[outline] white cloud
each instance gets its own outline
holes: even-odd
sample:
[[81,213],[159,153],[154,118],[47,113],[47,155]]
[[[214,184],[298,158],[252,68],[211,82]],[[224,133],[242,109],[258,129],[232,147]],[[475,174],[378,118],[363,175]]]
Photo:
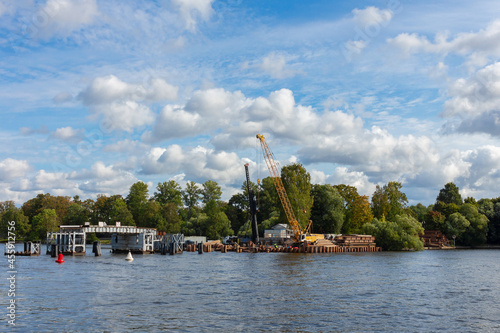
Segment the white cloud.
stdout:
[[366,195],[371,196],[375,190],[375,184],[369,181],[369,177],[362,172],[358,171],[350,171],[345,167],[337,167],[333,173],[325,181],[333,185],[343,184],[353,186],[357,188],[359,195]]
[[36,13],[38,33],[41,38],[49,38],[55,35],[66,37],[74,31],[78,30],[85,26],[92,24],[99,13],[98,10],[96,0],[48,0],[45,6]]
[[500,136],[500,62],[496,62],[481,69],[474,75],[467,79],[459,79],[451,83],[447,92],[450,97],[444,105],[443,117],[453,119],[443,126],[443,131],[446,133],[458,132],[463,133],[485,133],[495,136]]
[[51,135],[51,137],[65,141],[78,141],[82,139],[83,137],[84,130],[82,129],[73,129],[73,128],[69,126],[67,127],[59,128],[54,132]]
[[182,172],[187,179],[202,182],[210,179],[218,182],[227,184],[238,183],[244,174],[243,170],[244,160],[238,157],[237,153],[229,152],[220,152],[200,146],[189,149],[184,149],[178,145],[172,145],[166,148],[162,148],[156,147],[151,149],[145,157],[142,164],[142,173],[149,174],[178,174]]
[[6,158],[0,162],[0,181],[8,181],[20,177],[24,177],[31,168],[29,164],[26,160],[18,160],[10,158]]
[[353,15],[353,19],[356,24],[361,27],[366,27],[370,25],[382,25],[386,24],[392,20],[393,16],[393,12],[388,9],[380,9],[376,7],[370,6],[363,9],[355,9],[352,11]]
[[103,147],[103,151],[106,152],[116,152],[137,153],[141,153],[145,151],[149,148],[149,146],[143,143],[138,141],[134,141],[129,139],[125,139],[111,144],[109,144]]
[[112,74],[107,76],[95,78],[86,89],[79,94],[78,98],[82,100],[84,104],[90,107],[91,112],[95,115],[103,117],[103,121],[104,127],[108,130],[122,130],[127,132],[131,132],[137,127],[152,124],[155,118],[154,113],[144,103],[161,101],[167,99],[173,100],[177,98],[178,88],[171,85],[162,79],[156,78],[151,79],[147,85],[128,84],[122,81]]
[[84,170],[78,174],[73,175],[73,179],[78,179],[83,181],[79,184],[79,189],[87,193],[95,194],[100,193],[108,195],[120,194],[124,195],[127,194],[132,184],[138,181],[136,177],[131,172],[118,169],[111,165],[106,165],[102,162],[97,162],[92,165],[91,170]]
[[297,71],[291,69],[287,63],[287,60],[284,55],[275,53],[271,53],[263,58],[261,63],[257,66],[262,70],[273,78],[280,79],[288,78],[292,77],[296,75]]
[[164,100],[173,100],[177,99],[178,87],[168,84],[165,80],[158,78],[154,78],[150,79],[148,84],[143,85],[133,84],[129,84],[112,75],[102,77],[98,77],[93,80],[85,90],[80,93],[79,98],[82,99],[85,105],[94,105],[111,103],[117,101],[135,100],[152,102]]
[[103,127],[107,130],[122,130],[131,133],[136,127],[140,127],[145,125],[149,125],[154,122],[155,116],[153,112],[145,105],[139,104],[134,101],[127,101],[123,102],[116,102],[109,104],[100,105],[92,108],[92,111],[97,115],[103,115]]
[[213,0],[172,0],[172,3],[178,8],[181,15],[185,23],[185,27],[188,31],[192,32],[196,31],[198,17],[204,21],[208,21],[210,17],[213,13],[212,4]]
[[450,39],[447,33],[437,33],[433,42],[429,41],[427,37],[419,35],[415,33],[403,33],[395,37],[387,40],[389,44],[401,49],[407,54],[424,53],[437,53],[442,54],[455,53],[469,58],[468,64],[472,67],[483,66],[487,63],[487,58],[497,58],[500,54],[500,20],[496,20],[489,25],[484,29],[477,32],[460,33]]

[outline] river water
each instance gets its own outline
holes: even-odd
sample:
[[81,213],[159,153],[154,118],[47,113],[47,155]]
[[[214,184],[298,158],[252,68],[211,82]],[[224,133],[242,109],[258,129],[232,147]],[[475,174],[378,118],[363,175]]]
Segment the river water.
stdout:
[[[196,332],[234,331],[315,332],[500,332],[500,250],[471,250],[322,254],[261,253],[185,253],[172,256],[152,255],[135,255],[134,262],[127,262],[124,255],[112,254],[104,248],[102,257],[93,257],[90,246],[85,257],[65,257],[65,264],[58,264],[48,255],[43,254],[38,257],[16,257],[15,297],[8,297],[8,257],[3,258],[1,283],[3,331],[34,332],[153,332],[161,331]],[[15,299],[16,329],[6,323],[10,299]]]

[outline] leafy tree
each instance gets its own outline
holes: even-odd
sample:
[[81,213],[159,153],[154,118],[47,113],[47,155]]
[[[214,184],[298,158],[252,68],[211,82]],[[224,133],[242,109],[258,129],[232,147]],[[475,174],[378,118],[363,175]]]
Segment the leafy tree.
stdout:
[[157,226],[161,226],[166,225],[163,215],[162,207],[157,201],[151,200],[143,204],[137,224],[139,227],[156,228]]
[[129,193],[125,200],[129,209],[133,216],[135,222],[138,226],[141,222],[140,221],[141,217],[140,215],[144,210],[147,204],[149,195],[148,194],[148,185],[140,181],[133,184],[130,188]]
[[94,204],[94,213],[97,220],[97,222],[101,222],[110,223],[111,212],[113,207],[113,203],[114,201],[112,197],[109,197],[103,194],[99,194]]
[[159,183],[156,188],[157,192],[154,193],[154,200],[163,205],[169,203],[173,203],[178,208],[182,206],[183,195],[181,187],[175,180],[171,180],[167,182]]
[[370,204],[367,196],[359,196],[355,198],[350,207],[351,220],[350,227],[352,228],[350,232],[358,232],[362,228],[364,224],[369,223],[373,220],[374,217],[372,213]]
[[384,250],[397,251],[409,249],[410,250],[423,250],[423,243],[419,236],[424,231],[421,225],[413,216],[406,215],[400,216],[398,215],[394,217],[394,221],[387,221],[375,219],[370,223],[365,224],[363,227],[363,232],[375,236],[377,245],[382,247]]
[[[311,215],[311,208],[313,205],[313,198],[311,194],[312,186],[310,180],[310,175],[300,163],[294,163],[281,168],[281,178],[295,216],[302,228],[306,228]],[[284,210],[282,210],[283,213],[281,221],[287,221]]]
[[124,226],[131,226],[136,225],[132,215],[127,206],[126,202],[122,198],[118,198],[113,202],[110,214],[110,222],[114,224],[119,221]]
[[398,182],[392,181],[385,185],[381,188],[378,184],[372,198],[372,208],[374,216],[380,219],[380,218],[384,217],[388,220],[392,221],[397,215],[401,215],[405,214],[405,210],[408,200],[405,194],[401,191],[402,185]]
[[488,229],[487,242],[491,244],[500,244],[500,198],[495,199],[482,199],[478,201],[478,209],[479,213],[484,214],[488,218],[489,222]]
[[385,219],[389,213],[390,207],[389,200],[387,196],[387,194],[384,190],[384,188],[379,186],[380,185],[376,185],[376,189],[372,196],[372,211],[375,218],[380,219]]
[[439,194],[436,199],[436,203],[441,202],[443,202],[447,204],[454,204],[458,206],[462,204],[462,200],[461,196],[459,192],[459,188],[452,182],[450,182],[446,184],[444,188],[440,190]]
[[369,222],[373,219],[373,215],[371,207],[368,201],[368,197],[359,195],[355,187],[343,184],[334,186],[344,199],[345,220],[341,231],[344,233],[352,233],[357,232],[362,225]]
[[447,217],[455,213],[459,212],[460,208],[461,207],[454,203],[446,203],[442,201],[438,201],[434,206],[434,210],[439,212],[443,214],[443,215]]
[[87,215],[85,209],[81,204],[73,202],[68,207],[66,216],[64,218],[63,223],[66,225],[84,225],[84,223],[88,221]]
[[227,205],[224,206],[224,211],[226,215],[229,219],[231,224],[231,228],[234,230],[239,230],[250,218],[249,206],[248,199],[243,193],[239,193],[232,196],[229,201]]
[[311,209],[311,218],[313,222],[314,232],[319,233],[340,233],[344,220],[344,199],[333,186],[326,184],[328,185],[312,185],[312,194],[314,203]]
[[71,203],[71,198],[66,196],[53,196],[48,193],[46,194],[39,194],[34,198],[29,200],[23,204],[22,209],[25,215],[32,221],[33,217],[41,212],[46,209],[54,209],[56,213],[58,220],[59,225],[63,220],[67,213],[67,209]]
[[95,209],[95,202],[91,199],[87,199],[82,202],[81,201],[81,206],[85,209],[86,217],[87,215],[87,220],[93,224],[97,224],[98,220]]
[[30,228],[29,221],[28,217],[26,217],[21,209],[16,207],[13,201],[7,201],[3,202],[0,202],[0,234],[2,238],[7,238],[10,225],[9,222],[14,220],[15,224],[15,229],[16,239],[20,239],[26,237]]
[[468,203],[462,205],[460,209],[460,213],[471,223],[466,230],[459,239],[459,242],[465,245],[472,246],[476,246],[481,245],[486,243],[488,230],[488,218],[484,215],[479,213],[478,209],[475,205]]
[[199,236],[206,235],[206,227],[208,219],[208,217],[206,213],[200,212],[200,213],[193,216],[183,225],[181,229],[184,234],[188,236],[195,236],[193,235]]
[[202,201],[205,205],[206,204],[211,201],[217,202],[221,202],[220,201],[222,195],[222,191],[221,188],[217,183],[217,182],[210,180],[209,180],[202,184],[203,188],[201,191]]
[[452,214],[447,218],[446,223],[446,231],[443,233],[450,239],[451,239],[453,235],[460,238],[461,236],[467,229],[470,225],[470,223],[464,216],[457,212]]
[[33,217],[32,224],[32,228],[29,237],[32,240],[41,240],[46,238],[47,232],[57,232],[59,224],[56,212],[54,209],[45,209],[40,213]]
[[273,212],[280,212],[281,207],[281,203],[278,196],[272,177],[267,177],[262,180],[261,185],[256,193],[257,197],[258,213],[258,221],[269,219]]
[[159,231],[163,231],[169,233],[179,233],[181,230],[181,220],[179,215],[177,211],[179,209],[175,203],[168,203],[162,206],[162,214],[164,223],[156,226]]
[[418,205],[413,205],[408,208],[413,212],[414,217],[420,222],[423,224],[423,225],[425,229],[425,223],[427,215],[431,209],[432,211],[431,206],[427,207],[420,203],[416,204]]
[[206,203],[203,211],[207,217],[204,228],[207,237],[211,239],[217,239],[234,233],[235,232],[231,229],[231,225],[229,220],[223,211],[220,205],[215,198]]
[[424,224],[425,230],[438,230],[444,233],[446,232],[446,226],[445,224],[446,220],[446,216],[439,212],[431,210],[432,211],[429,211],[425,217]]
[[186,184],[186,188],[183,192],[183,197],[184,203],[187,208],[187,214],[186,218],[189,220],[192,216],[195,211],[199,201],[201,197],[201,191],[195,182],[191,181]]

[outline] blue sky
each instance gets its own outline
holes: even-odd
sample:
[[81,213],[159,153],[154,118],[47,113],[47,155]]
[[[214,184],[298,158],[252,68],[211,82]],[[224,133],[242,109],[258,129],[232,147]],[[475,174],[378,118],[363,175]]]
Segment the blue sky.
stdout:
[[152,194],[156,184],[173,178],[183,186],[192,180],[200,184],[210,179],[221,184],[226,201],[239,190],[245,178],[243,164],[249,162],[252,179],[268,176],[254,134],[263,133],[281,165],[300,161],[311,174],[313,183],[355,185],[361,194],[372,195],[376,185],[399,180],[411,203],[431,204],[447,182],[455,182],[464,197],[492,198],[500,196],[497,185],[500,177],[500,5],[495,1],[303,1],[179,0],[147,1],[5,0],[0,2],[0,199],[21,203],[40,193],[94,198],[99,194],[127,194],[130,185],[139,180],[149,183]]

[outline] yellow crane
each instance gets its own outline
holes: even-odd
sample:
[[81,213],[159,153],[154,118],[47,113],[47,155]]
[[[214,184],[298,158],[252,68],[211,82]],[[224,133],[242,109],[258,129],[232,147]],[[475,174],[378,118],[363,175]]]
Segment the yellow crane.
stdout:
[[310,235],[308,231],[311,225],[312,221],[309,221],[308,227],[304,231],[301,227],[296,218],[281,179],[280,173],[272,152],[267,144],[263,135],[257,134],[256,136],[259,140],[261,145],[265,161],[269,170],[282,205],[286,214],[288,222],[294,233],[295,240],[298,242],[315,242],[319,236],[316,235]]

